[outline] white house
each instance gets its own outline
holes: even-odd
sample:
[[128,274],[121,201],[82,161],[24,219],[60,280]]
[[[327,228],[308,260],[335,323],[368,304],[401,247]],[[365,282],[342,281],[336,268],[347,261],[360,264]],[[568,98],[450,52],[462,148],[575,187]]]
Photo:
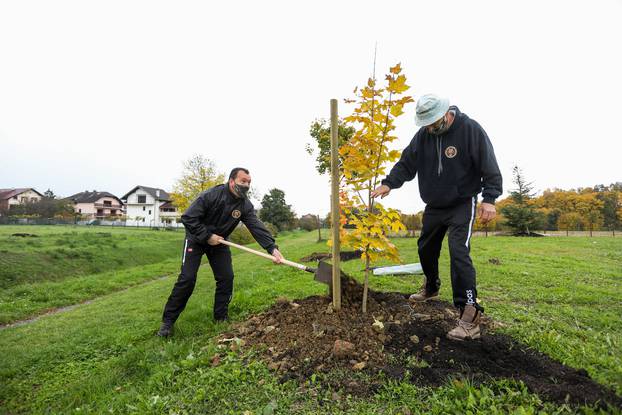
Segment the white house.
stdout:
[[177,208],[171,202],[170,195],[165,191],[161,189],[138,185],[123,196],[121,200],[125,203],[127,220],[125,225],[130,226],[182,226],[177,221],[180,215]]
[[113,216],[119,216],[123,214],[123,204],[121,200],[113,194],[106,192],[99,192],[94,190],[92,191],[84,191],[65,198],[73,203],[75,212],[87,218],[97,218],[101,219]]

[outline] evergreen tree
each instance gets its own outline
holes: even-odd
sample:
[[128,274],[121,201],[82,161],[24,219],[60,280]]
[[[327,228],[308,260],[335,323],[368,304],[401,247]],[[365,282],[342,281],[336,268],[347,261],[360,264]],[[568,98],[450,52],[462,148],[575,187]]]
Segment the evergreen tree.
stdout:
[[513,231],[515,235],[529,235],[540,223],[541,218],[532,202],[534,196],[532,182],[527,182],[521,170],[518,166],[514,166],[513,171],[513,181],[516,187],[510,194],[511,203],[502,208],[501,212],[506,219],[506,223]]

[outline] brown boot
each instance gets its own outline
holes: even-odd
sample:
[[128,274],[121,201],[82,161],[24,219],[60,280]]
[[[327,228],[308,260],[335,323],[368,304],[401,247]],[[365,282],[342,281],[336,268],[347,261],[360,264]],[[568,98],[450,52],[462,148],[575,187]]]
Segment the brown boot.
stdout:
[[463,341],[464,340],[473,340],[481,337],[480,320],[481,313],[474,305],[466,305],[463,311],[456,327],[447,333],[447,338],[451,340]]
[[425,286],[423,286],[420,291],[416,293],[411,295],[409,298],[410,301],[417,302],[426,302],[426,301],[439,298],[439,291],[433,292],[435,293],[430,293],[426,290]]

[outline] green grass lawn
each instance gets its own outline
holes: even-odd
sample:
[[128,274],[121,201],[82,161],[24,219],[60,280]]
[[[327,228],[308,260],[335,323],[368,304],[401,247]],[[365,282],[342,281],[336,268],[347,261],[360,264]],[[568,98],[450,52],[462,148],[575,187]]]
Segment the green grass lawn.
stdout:
[[[176,277],[182,233],[134,231],[144,235],[142,243],[170,247],[160,260],[130,266],[130,261],[83,273],[69,261],[58,266],[74,270],[73,277],[58,277],[53,257],[48,264],[51,276],[42,271],[39,283],[65,285],[95,275],[111,275],[92,280],[94,291],[114,276],[146,270],[143,281],[172,272],[171,276],[112,293],[107,286],[100,291],[108,294],[66,312],[43,317],[32,324],[0,330],[0,413],[240,413],[406,413],[406,406],[413,413],[571,413],[574,409],[542,402],[538,397],[527,392],[523,386],[505,380],[475,387],[467,382],[449,382],[442,388],[419,388],[407,383],[386,383],[375,396],[363,400],[326,391],[310,380],[303,390],[293,382],[279,383],[261,362],[230,353],[217,368],[209,362],[216,349],[212,339],[228,326],[211,322],[214,282],[209,266],[201,268],[195,292],[177,325],[176,337],[167,341],[155,338],[163,306]],[[489,315],[506,323],[506,332],[571,366],[585,368],[597,381],[622,393],[622,299],[622,238],[528,238],[491,237],[473,239],[473,258],[478,271],[479,297]],[[270,306],[277,297],[297,298],[325,292],[325,287],[314,282],[308,274],[243,253],[234,252],[235,290],[230,315],[236,321]],[[317,243],[315,233],[295,233],[279,236],[278,241],[285,256],[294,261],[314,251],[327,251],[325,242]],[[383,277],[370,277],[373,289],[412,291],[420,286],[420,277]],[[442,297],[448,301],[451,297],[448,254],[445,247],[441,259]],[[397,239],[397,243],[407,262],[417,262],[416,239]],[[344,271],[359,278],[363,267],[359,260],[343,263]],[[56,227],[19,227],[17,232],[54,233]],[[104,230],[114,237],[132,238],[131,230]],[[0,227],[1,249],[7,249],[7,227]],[[40,252],[56,249],[42,240],[41,245],[30,249]],[[92,232],[101,231],[69,228],[59,232]],[[501,265],[489,264],[489,258],[499,258]],[[21,269],[33,266],[27,258]],[[7,284],[2,291],[11,290],[15,285]],[[108,250],[111,263],[115,254]],[[51,289],[50,298],[58,294]],[[118,251],[123,259],[127,253]]]
[[[0,226],[0,324],[5,324],[59,307],[77,303],[166,274],[177,272],[179,266],[178,261],[183,245],[183,232],[155,231],[147,229],[70,226]],[[13,233],[28,233],[38,237],[16,237]]]

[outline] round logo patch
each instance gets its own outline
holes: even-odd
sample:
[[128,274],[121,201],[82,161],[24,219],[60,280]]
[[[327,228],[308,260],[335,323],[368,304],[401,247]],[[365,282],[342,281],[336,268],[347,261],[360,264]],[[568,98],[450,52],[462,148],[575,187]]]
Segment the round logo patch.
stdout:
[[457,154],[458,152],[455,146],[450,146],[445,149],[445,156],[448,158],[454,158]]
[[241,213],[238,209],[232,211],[232,217],[236,219],[240,218],[241,214]]

